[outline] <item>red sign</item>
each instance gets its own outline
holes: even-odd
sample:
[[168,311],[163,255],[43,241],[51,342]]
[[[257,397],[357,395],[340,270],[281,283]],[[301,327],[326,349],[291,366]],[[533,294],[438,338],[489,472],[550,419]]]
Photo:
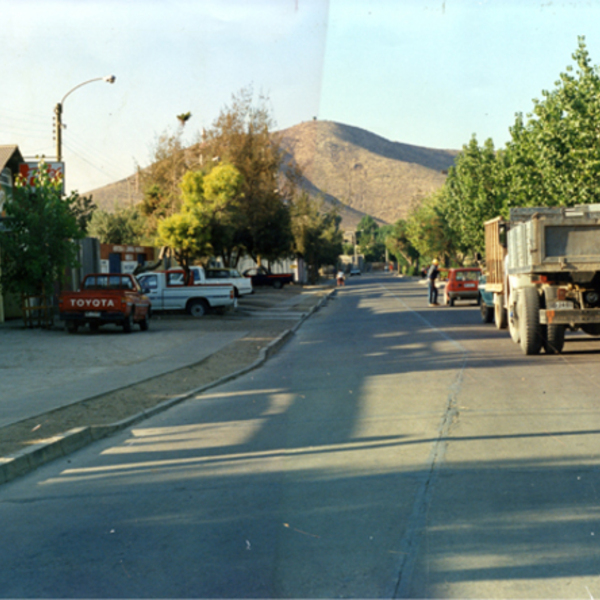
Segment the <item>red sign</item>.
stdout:
[[[29,162],[19,164],[19,172],[29,186],[35,187],[35,180],[38,170],[39,162]],[[50,162],[45,163],[48,169],[48,174],[51,180],[55,180],[59,178],[63,183],[63,191],[64,189],[64,162]]]

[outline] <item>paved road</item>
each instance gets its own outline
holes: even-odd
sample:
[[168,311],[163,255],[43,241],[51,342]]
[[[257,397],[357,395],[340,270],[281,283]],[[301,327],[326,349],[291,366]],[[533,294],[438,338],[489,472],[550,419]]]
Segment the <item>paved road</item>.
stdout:
[[3,527],[0,555],[0,597],[368,597],[587,598],[600,596],[600,524],[598,520],[600,410],[597,405],[600,342],[578,336],[567,341],[563,356],[524,357],[505,333],[481,324],[476,307],[427,308],[423,286],[390,277],[365,276],[354,279],[298,330],[293,340],[261,369],[193,399],[108,440],[96,444],[0,488],[0,517]]

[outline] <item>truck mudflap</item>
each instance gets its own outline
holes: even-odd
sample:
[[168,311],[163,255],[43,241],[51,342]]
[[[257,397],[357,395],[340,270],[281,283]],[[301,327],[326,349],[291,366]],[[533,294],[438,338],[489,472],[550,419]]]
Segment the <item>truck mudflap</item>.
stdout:
[[544,325],[548,324],[553,325],[563,325],[596,323],[600,323],[600,309],[545,309],[539,310],[540,319],[540,323]]

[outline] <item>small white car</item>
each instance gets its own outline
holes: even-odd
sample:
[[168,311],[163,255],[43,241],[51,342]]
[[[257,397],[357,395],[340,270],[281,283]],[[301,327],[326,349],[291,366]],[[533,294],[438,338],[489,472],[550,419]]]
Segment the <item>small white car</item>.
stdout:
[[361,271],[359,267],[352,267],[350,271],[350,276],[359,276],[361,275]]

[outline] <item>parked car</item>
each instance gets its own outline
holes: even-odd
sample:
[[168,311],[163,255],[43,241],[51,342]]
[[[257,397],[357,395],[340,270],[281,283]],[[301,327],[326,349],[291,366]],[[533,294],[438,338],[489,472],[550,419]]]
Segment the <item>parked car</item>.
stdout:
[[111,273],[88,274],[84,279],[79,290],[70,292],[63,292],[59,298],[60,319],[66,322],[66,328],[69,333],[75,333],[79,327],[89,325],[90,330],[95,331],[103,324],[115,324],[121,326],[126,333],[131,332],[133,323],[137,323],[142,331],[148,330],[148,321],[151,311],[151,303],[149,299],[143,292],[137,280],[131,274]]
[[483,323],[492,323],[494,319],[495,308],[494,303],[494,296],[493,292],[489,292],[485,290],[486,276],[482,274],[478,283],[479,301],[482,320]]
[[468,268],[452,268],[448,269],[448,275],[444,291],[444,301],[446,305],[453,306],[456,300],[473,300],[478,301],[479,297],[478,282],[481,275],[481,269],[473,267]]
[[272,273],[263,266],[249,269],[244,271],[243,275],[251,279],[253,286],[262,286],[269,285],[276,289],[281,289],[286,284],[294,282],[294,277],[292,273],[276,274]]
[[350,270],[350,276],[359,276],[361,275],[361,271],[359,267],[353,266]]
[[195,284],[192,282],[186,283],[183,269],[174,269],[169,271],[143,273],[137,277],[143,290],[152,301],[152,311],[184,310],[193,317],[201,317],[208,313],[210,309],[216,309],[222,311],[235,308],[236,302],[233,287],[230,283]]
[[234,288],[234,293],[236,298],[253,293],[252,279],[244,277],[235,269],[229,268],[215,268],[205,269],[200,266],[192,266],[191,270],[194,276],[194,284],[219,283],[231,283]]

